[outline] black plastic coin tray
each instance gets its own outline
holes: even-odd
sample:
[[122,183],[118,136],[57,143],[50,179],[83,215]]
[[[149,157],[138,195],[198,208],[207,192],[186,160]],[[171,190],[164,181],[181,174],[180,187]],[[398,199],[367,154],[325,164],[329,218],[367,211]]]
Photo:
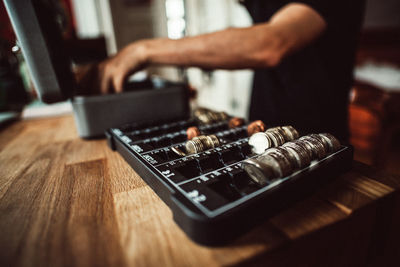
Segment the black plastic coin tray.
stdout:
[[[118,151],[132,167],[151,187],[170,208],[173,213],[174,220],[188,236],[198,243],[206,245],[220,245],[230,241],[288,206],[314,192],[317,188],[350,169],[352,164],[353,151],[351,146],[344,146],[338,151],[319,161],[313,161],[311,165],[288,176],[274,181],[261,187],[253,182],[241,167],[241,161],[255,156],[249,147],[246,126],[229,129],[227,121],[214,123],[207,125],[200,125],[194,120],[188,119],[176,121],[150,124],[138,126],[133,124],[110,129],[106,132],[109,145],[112,149]],[[197,126],[203,134],[215,134],[222,142],[222,146],[196,154],[183,157],[176,154],[171,150],[172,145],[183,149],[186,139],[186,129],[191,126]]]

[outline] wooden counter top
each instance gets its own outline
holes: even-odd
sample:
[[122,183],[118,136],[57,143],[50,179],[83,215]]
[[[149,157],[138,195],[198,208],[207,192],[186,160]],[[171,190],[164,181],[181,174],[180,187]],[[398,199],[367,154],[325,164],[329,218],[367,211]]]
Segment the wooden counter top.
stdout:
[[202,266],[239,265],[288,266],[386,266],[399,251],[400,234],[396,228],[400,225],[399,210],[400,178],[373,171],[357,162],[353,171],[344,175],[312,196],[278,215],[227,246],[214,248],[200,246],[189,240],[173,221],[171,211],[118,154],[108,148],[104,139],[87,141],[78,138],[71,116],[17,122],[0,132],[0,266]]

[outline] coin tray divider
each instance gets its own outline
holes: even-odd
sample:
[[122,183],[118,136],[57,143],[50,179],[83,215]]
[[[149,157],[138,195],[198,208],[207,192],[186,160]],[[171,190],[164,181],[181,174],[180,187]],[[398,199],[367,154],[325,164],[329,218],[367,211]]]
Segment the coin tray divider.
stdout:
[[[196,242],[206,245],[217,245],[226,243],[295,202],[314,192],[317,188],[351,168],[353,152],[352,146],[344,146],[338,151],[319,161],[313,161],[311,165],[286,177],[278,179],[264,186],[260,186],[254,183],[241,167],[241,162],[247,158],[257,156],[251,153],[246,134],[246,126],[229,129],[226,121],[207,125],[198,126],[194,120],[182,120],[178,121],[145,127],[130,127],[126,126],[109,129],[106,133],[109,145],[113,150],[117,150],[133,168],[152,188],[171,209],[176,223]],[[181,157],[177,155],[171,150],[171,146],[184,147],[186,135],[185,128],[197,125],[201,131],[209,134],[213,133],[220,138],[222,146],[192,155]]]

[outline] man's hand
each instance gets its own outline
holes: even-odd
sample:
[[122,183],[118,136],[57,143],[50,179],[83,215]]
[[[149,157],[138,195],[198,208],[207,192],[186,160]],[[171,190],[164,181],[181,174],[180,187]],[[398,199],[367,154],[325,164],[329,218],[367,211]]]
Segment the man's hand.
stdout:
[[125,79],[129,74],[133,73],[142,69],[146,66],[147,60],[145,49],[147,41],[143,41],[135,42],[127,46],[114,56],[98,64],[97,69],[99,77],[99,83],[101,94],[106,94],[111,92],[114,90],[118,93],[122,92]]

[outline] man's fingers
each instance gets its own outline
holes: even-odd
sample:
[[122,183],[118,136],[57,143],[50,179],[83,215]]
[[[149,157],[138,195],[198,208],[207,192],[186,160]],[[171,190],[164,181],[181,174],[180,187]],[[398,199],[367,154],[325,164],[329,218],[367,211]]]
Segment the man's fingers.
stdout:
[[119,74],[114,75],[113,80],[113,85],[116,92],[117,93],[121,93],[123,91],[123,87],[125,78],[125,75],[123,74],[117,73]]
[[120,52],[114,56],[106,60],[99,64],[100,84],[100,93],[105,94],[110,93],[112,86],[116,93],[120,93],[123,92],[124,82],[126,77],[131,73],[137,70],[141,67],[139,63],[134,56],[132,59],[130,54],[129,56],[129,51],[125,49]]
[[110,81],[110,75],[107,75],[107,73],[103,73],[101,77],[100,76],[101,81],[100,86],[100,91],[102,95],[103,93],[103,95],[108,93],[109,89]]

